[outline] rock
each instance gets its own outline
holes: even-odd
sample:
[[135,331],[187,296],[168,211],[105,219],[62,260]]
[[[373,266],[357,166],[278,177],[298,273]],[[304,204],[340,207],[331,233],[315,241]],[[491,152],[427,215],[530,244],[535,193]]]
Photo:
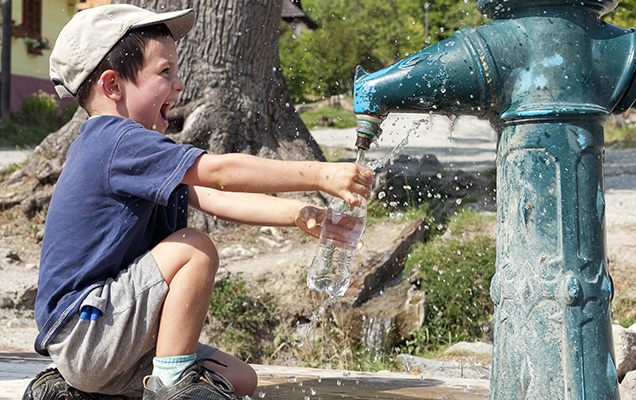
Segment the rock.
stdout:
[[21,294],[18,294],[18,298],[19,300],[17,306],[22,307],[28,309],[34,309],[35,301],[37,293],[37,285],[27,287]]
[[283,242],[285,238],[284,237],[279,228],[275,227],[261,227],[259,230],[260,233],[272,236],[277,242]]
[[12,250],[10,250],[6,252],[5,257],[6,260],[11,263],[16,262],[21,262],[22,260],[16,251]]
[[281,248],[282,246],[283,245],[274,240],[270,239],[266,237],[261,236],[257,239],[264,243],[268,246],[272,248]]
[[0,309],[10,309],[14,308],[14,302],[12,298],[7,294],[3,292],[0,292]]
[[332,315],[335,323],[339,328],[348,333],[349,337],[360,342],[370,355],[379,357],[385,351],[401,341],[412,337],[412,333],[420,329],[424,321],[425,311],[425,298],[423,294],[410,289],[408,282],[403,281],[398,284],[387,288],[378,295],[358,307],[352,307],[350,303],[343,302],[332,305]]
[[482,379],[488,380],[491,376],[491,366],[466,366],[459,364],[453,362],[449,363],[417,357],[405,354],[401,354],[396,357],[396,363],[399,369],[410,372],[418,372],[426,376],[434,377],[447,378]]
[[615,360],[619,382],[621,382],[627,373],[636,369],[636,330],[626,329],[619,325],[613,325],[613,337],[615,353]]
[[254,252],[245,248],[239,244],[235,244],[221,250],[219,253],[219,257],[223,259],[246,258],[254,256]]
[[460,353],[471,353],[487,355],[492,355],[493,349],[493,345],[488,343],[478,342],[471,343],[462,341],[455,344],[448,348],[443,354]]
[[625,376],[619,386],[620,394],[620,398],[623,400],[632,400],[636,399],[636,371],[629,371]]
[[401,275],[403,268],[402,261],[413,244],[425,240],[428,222],[422,218],[408,222],[390,245],[383,249],[379,249],[376,255],[367,260],[355,264],[351,274],[351,283],[343,298],[344,302],[350,303],[355,307],[360,306]]
[[421,328],[425,319],[426,306],[424,293],[416,290],[410,287],[407,292],[407,297],[395,319],[395,324],[399,336],[401,340],[411,338],[413,333]]

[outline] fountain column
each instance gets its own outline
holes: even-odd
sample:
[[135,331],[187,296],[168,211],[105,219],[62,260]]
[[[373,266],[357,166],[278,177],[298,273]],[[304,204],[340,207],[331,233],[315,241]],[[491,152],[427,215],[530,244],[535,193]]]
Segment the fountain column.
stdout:
[[636,33],[602,22],[599,17],[615,8],[617,0],[480,0],[479,9],[495,21],[478,28],[468,28],[385,69],[369,75],[359,69],[355,80],[354,113],[382,117],[391,112],[430,112],[487,116],[498,133],[497,166],[497,271],[491,283],[491,295],[496,307],[491,400],[619,399],[611,329],[612,282],[608,270],[605,240],[605,208],[603,174],[604,125],[611,113],[622,113],[636,101]]

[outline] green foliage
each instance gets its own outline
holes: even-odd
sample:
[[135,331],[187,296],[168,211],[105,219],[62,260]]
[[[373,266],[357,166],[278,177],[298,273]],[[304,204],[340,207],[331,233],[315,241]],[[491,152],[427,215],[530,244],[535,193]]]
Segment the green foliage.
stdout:
[[366,71],[374,72],[449,36],[458,29],[468,26],[476,26],[487,22],[476,9],[476,0],[439,0],[434,2],[418,0],[305,0],[303,4],[304,11],[321,25],[318,30],[304,32],[296,36],[287,25],[282,24],[279,48],[282,70],[295,103],[300,103],[309,95],[325,97],[351,92],[355,67],[361,65]]
[[417,288],[426,294],[427,311],[424,326],[413,338],[405,342],[404,349],[411,354],[418,354],[435,349],[442,345],[461,340],[472,340],[481,339],[490,335],[488,321],[495,309],[489,296],[490,281],[495,272],[496,248],[494,238],[478,235],[472,238],[446,240],[439,237],[428,243],[422,243],[415,245],[405,263],[405,273],[415,277]]
[[57,130],[69,120],[70,120],[77,109],[77,105],[72,105],[65,108],[60,112],[58,102],[54,95],[48,94],[42,91],[26,96],[16,112],[12,114],[10,120],[0,122],[0,147],[31,147],[40,143],[48,134]]
[[613,12],[610,13],[603,17],[603,20],[622,27],[627,28],[634,27],[636,24],[636,0],[621,0]]
[[211,301],[208,315],[212,328],[211,336],[214,341],[228,350],[237,357],[247,360],[248,359],[256,360],[260,359],[259,349],[265,348],[268,352],[267,346],[262,345],[267,341],[266,334],[278,324],[278,311],[272,297],[264,296],[253,296],[248,289],[245,281],[234,282],[230,278],[226,277],[216,281]]
[[412,206],[404,209],[397,206],[388,205],[383,203],[379,200],[370,200],[367,206],[367,224],[374,224],[381,220],[389,218],[397,222],[401,222],[409,220],[414,220],[420,218],[429,221],[429,226],[435,222],[434,211],[430,203],[424,203]]
[[308,110],[301,113],[300,116],[307,128],[311,129],[320,126],[320,121],[321,117],[331,118],[333,122],[332,128],[341,129],[352,128],[356,126],[357,122],[356,116],[352,112],[341,107],[327,106],[314,111],[315,110]]
[[627,328],[631,326],[636,323],[636,299],[628,298],[620,298],[614,301],[613,308],[613,315],[616,322],[623,327]]
[[58,103],[54,95],[46,93],[40,90],[38,92],[25,96],[22,101],[19,107],[18,115],[26,121],[31,120],[44,121],[56,119],[58,112]]
[[628,124],[618,127],[615,126],[611,127],[606,127],[606,137],[605,144],[607,147],[622,148],[632,148],[636,147],[636,127],[632,124]]

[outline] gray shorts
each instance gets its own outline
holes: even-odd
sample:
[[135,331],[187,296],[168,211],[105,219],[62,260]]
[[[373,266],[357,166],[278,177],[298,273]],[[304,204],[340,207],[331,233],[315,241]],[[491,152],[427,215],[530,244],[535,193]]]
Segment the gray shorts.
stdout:
[[[161,310],[168,288],[152,255],[148,252],[138,258],[126,269],[113,279],[109,279],[103,286],[92,291],[80,306],[93,306],[102,312],[103,316],[95,320],[80,319],[78,313],[48,345],[48,350],[54,362],[66,380],[74,387],[86,392],[132,396],[141,396],[143,392],[143,378],[152,372],[152,360],[154,356]],[[199,344],[197,351],[198,360],[209,357],[216,349],[212,347]]]

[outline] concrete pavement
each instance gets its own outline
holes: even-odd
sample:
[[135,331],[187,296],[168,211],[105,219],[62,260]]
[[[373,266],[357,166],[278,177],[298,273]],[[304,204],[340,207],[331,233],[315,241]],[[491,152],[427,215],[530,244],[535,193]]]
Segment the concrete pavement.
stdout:
[[[479,400],[488,398],[489,382],[484,380],[434,378],[416,374],[383,372],[358,372],[277,366],[253,365],[259,377],[259,385],[254,395],[254,399],[276,400],[308,400],[373,399],[386,400],[409,399],[441,400],[445,399],[466,400]],[[0,353],[0,400],[20,400],[27,385],[38,372],[51,366],[51,360],[32,353],[4,351]]]
[[[408,142],[403,149],[399,151],[399,155],[420,157],[425,154],[434,154],[446,169],[473,171],[481,171],[495,167],[496,145],[496,134],[490,125],[488,121],[474,117],[460,117],[453,121],[444,116],[424,114],[405,114],[393,113],[388,116],[381,126],[383,131],[378,141],[379,148],[373,144],[367,153],[367,159],[380,159],[386,156],[407,137]],[[321,146],[354,149],[356,133],[354,128],[350,129],[315,129],[310,132]],[[412,131],[414,124],[418,121],[422,121],[418,128]]]

